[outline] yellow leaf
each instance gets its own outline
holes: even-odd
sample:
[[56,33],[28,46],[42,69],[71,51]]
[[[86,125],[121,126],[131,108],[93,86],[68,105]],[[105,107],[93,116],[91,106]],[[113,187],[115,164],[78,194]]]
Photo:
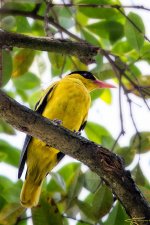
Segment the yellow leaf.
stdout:
[[105,89],[100,96],[101,100],[102,100],[108,104],[111,104],[112,102],[112,98],[111,91],[109,89]]
[[33,61],[35,55],[35,51],[34,51],[30,49],[22,49],[14,56],[13,63],[13,71],[12,76],[13,78],[18,77],[22,75],[27,72]]

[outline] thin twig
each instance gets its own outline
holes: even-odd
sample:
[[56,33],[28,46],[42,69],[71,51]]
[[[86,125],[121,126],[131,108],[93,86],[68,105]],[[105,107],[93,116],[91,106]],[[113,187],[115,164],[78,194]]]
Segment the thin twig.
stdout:
[[44,1],[46,2],[46,9],[44,19],[44,27],[47,38],[48,37],[52,39],[54,39],[54,35],[53,34],[49,28],[49,12],[52,6],[52,2],[50,1],[46,1],[48,0]]
[[121,90],[122,84],[121,77],[120,75],[119,82],[119,108],[120,120],[121,128],[120,132],[113,145],[111,150],[113,151],[121,136],[125,134],[124,125],[123,119],[122,106],[121,94]]
[[129,17],[119,8],[116,9],[131,23],[135,28],[145,39],[146,40],[149,42],[150,42],[150,40],[142,31]]
[[40,9],[40,8],[42,4],[43,3],[37,3],[32,11],[33,14],[37,14]]
[[3,77],[2,70],[3,70],[2,65],[2,59],[3,61],[2,56],[2,48],[0,46],[0,89],[2,86],[2,75]]
[[136,127],[136,122],[135,122],[132,110],[132,101],[129,97],[128,93],[126,93],[127,100],[129,104],[130,116],[134,127],[136,132],[136,134],[135,139],[137,135],[138,136],[139,142],[138,146],[139,152],[140,154],[141,148],[141,136],[139,131],[138,130],[137,125]]
[[[39,21],[44,21],[44,16],[39,15],[32,12],[33,11],[28,12],[23,10],[17,10],[11,9],[1,8],[0,10],[0,14],[8,14],[16,16],[23,16],[28,17],[34,19],[41,20]],[[60,30],[65,33],[69,36],[75,40],[82,42],[86,42],[85,41],[72,33],[67,30],[59,24],[55,22],[53,18],[51,17],[49,17],[48,20],[48,22],[59,30]]]
[[[120,86],[121,89],[121,85],[127,98],[128,104],[129,102],[130,115],[133,125],[139,138],[139,144],[138,149],[139,147],[139,153],[141,149],[141,137],[136,125],[136,123],[135,123],[133,114],[132,109],[132,104],[131,106],[132,102],[130,98],[129,99],[128,91],[124,85],[121,81],[120,76],[124,75],[126,78],[126,79],[130,80],[130,82],[136,87],[136,91],[137,89],[141,95],[144,101],[145,99],[140,90],[139,88],[138,90],[138,85],[133,82],[128,76],[125,72],[126,68],[125,69],[121,69],[111,58],[108,54],[105,53],[105,56],[108,60],[112,66],[113,69],[115,73],[117,78],[118,78]],[[114,148],[114,147],[118,141],[122,134],[122,133],[121,131],[117,138],[112,148],[113,150]],[[120,107],[120,119],[122,120],[122,115],[121,111],[122,112],[121,108]],[[121,107],[121,105],[120,104],[121,98],[119,101],[119,106]],[[124,132],[124,130],[121,130],[122,131]],[[148,102],[144,103],[147,105],[146,103]],[[124,127],[120,128],[122,129]],[[120,123],[123,124],[122,122]],[[104,55],[104,52],[103,53]]]
[[105,8],[109,9],[114,8],[118,9],[119,8],[129,8],[140,9],[150,11],[150,8],[145,7],[141,5],[122,5],[114,4],[116,5],[110,4],[78,4],[69,3],[65,4],[52,4],[53,6],[62,7],[81,7],[85,8],[83,7],[98,8]]
[[115,72],[117,79],[118,77],[119,83],[119,109],[120,119],[121,129],[119,134],[116,140],[113,145],[111,150],[113,151],[121,136],[125,134],[123,119],[122,107],[121,94],[121,87],[123,86],[122,79],[122,72],[121,74],[119,70],[117,70],[115,63],[115,61],[114,63],[110,56],[107,57],[107,58],[111,64],[113,69]]
[[65,218],[73,220],[79,223],[88,224],[89,225],[93,225],[93,224],[86,221],[74,218],[67,215],[63,215],[65,214],[61,215]]
[[[98,51],[101,51],[104,56],[105,56],[112,66],[113,70],[114,70],[116,75],[119,81],[119,75],[118,77],[116,71],[119,71],[119,74],[122,74],[133,86],[139,93],[141,96],[148,109],[150,110],[150,108],[144,97],[142,92],[138,85],[139,84],[137,84],[129,77],[127,73],[124,72],[127,70],[131,73],[130,69],[129,69],[128,65],[124,65],[124,68],[123,69],[118,66],[119,65],[114,62],[116,61],[113,61],[108,53],[108,52],[105,51],[101,49]],[[126,92],[128,92],[127,89]]]
[[64,68],[66,64],[67,58],[67,56],[64,56],[63,64],[62,65],[61,72],[59,76],[59,78],[62,78],[62,73],[63,75]]

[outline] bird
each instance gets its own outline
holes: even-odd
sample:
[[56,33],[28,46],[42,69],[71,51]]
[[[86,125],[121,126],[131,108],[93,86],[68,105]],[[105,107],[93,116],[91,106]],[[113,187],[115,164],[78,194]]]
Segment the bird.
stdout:
[[[96,89],[103,88],[114,88],[114,85],[109,84],[99,80],[90,72],[86,71],[74,71],[67,75],[62,79],[51,84],[43,93],[40,99],[37,103],[35,107],[35,111],[45,117],[51,120],[61,121],[61,126],[62,126],[74,132],[81,132],[84,128],[86,124],[87,120],[88,112],[90,107],[91,101],[90,92]],[[38,205],[43,181],[47,175],[58,163],[58,162],[66,155],[59,150],[49,146],[45,143],[38,139],[27,135],[25,140],[20,159],[19,167],[18,172],[18,178],[20,179],[22,175],[24,168],[25,164],[27,165],[27,169],[24,183],[21,191],[20,198],[20,202],[23,207],[28,208],[36,207]]]

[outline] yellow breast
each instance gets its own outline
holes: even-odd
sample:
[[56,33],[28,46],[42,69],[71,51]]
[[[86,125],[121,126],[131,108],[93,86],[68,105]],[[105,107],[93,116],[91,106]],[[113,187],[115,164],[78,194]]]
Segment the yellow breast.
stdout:
[[42,115],[52,120],[55,119],[61,120],[63,126],[73,131],[75,130],[78,131],[81,125],[84,121],[87,115],[90,105],[90,96],[87,90],[83,84],[80,80],[74,79],[70,78],[72,79],[65,79],[60,82],[56,87],[52,95],[48,101],[47,105]]

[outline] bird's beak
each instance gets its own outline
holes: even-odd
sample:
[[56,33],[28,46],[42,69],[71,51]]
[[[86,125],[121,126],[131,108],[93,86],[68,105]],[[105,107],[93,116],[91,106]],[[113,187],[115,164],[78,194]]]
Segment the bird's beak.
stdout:
[[93,82],[96,84],[97,88],[117,88],[115,86],[101,81],[99,80],[94,80]]

